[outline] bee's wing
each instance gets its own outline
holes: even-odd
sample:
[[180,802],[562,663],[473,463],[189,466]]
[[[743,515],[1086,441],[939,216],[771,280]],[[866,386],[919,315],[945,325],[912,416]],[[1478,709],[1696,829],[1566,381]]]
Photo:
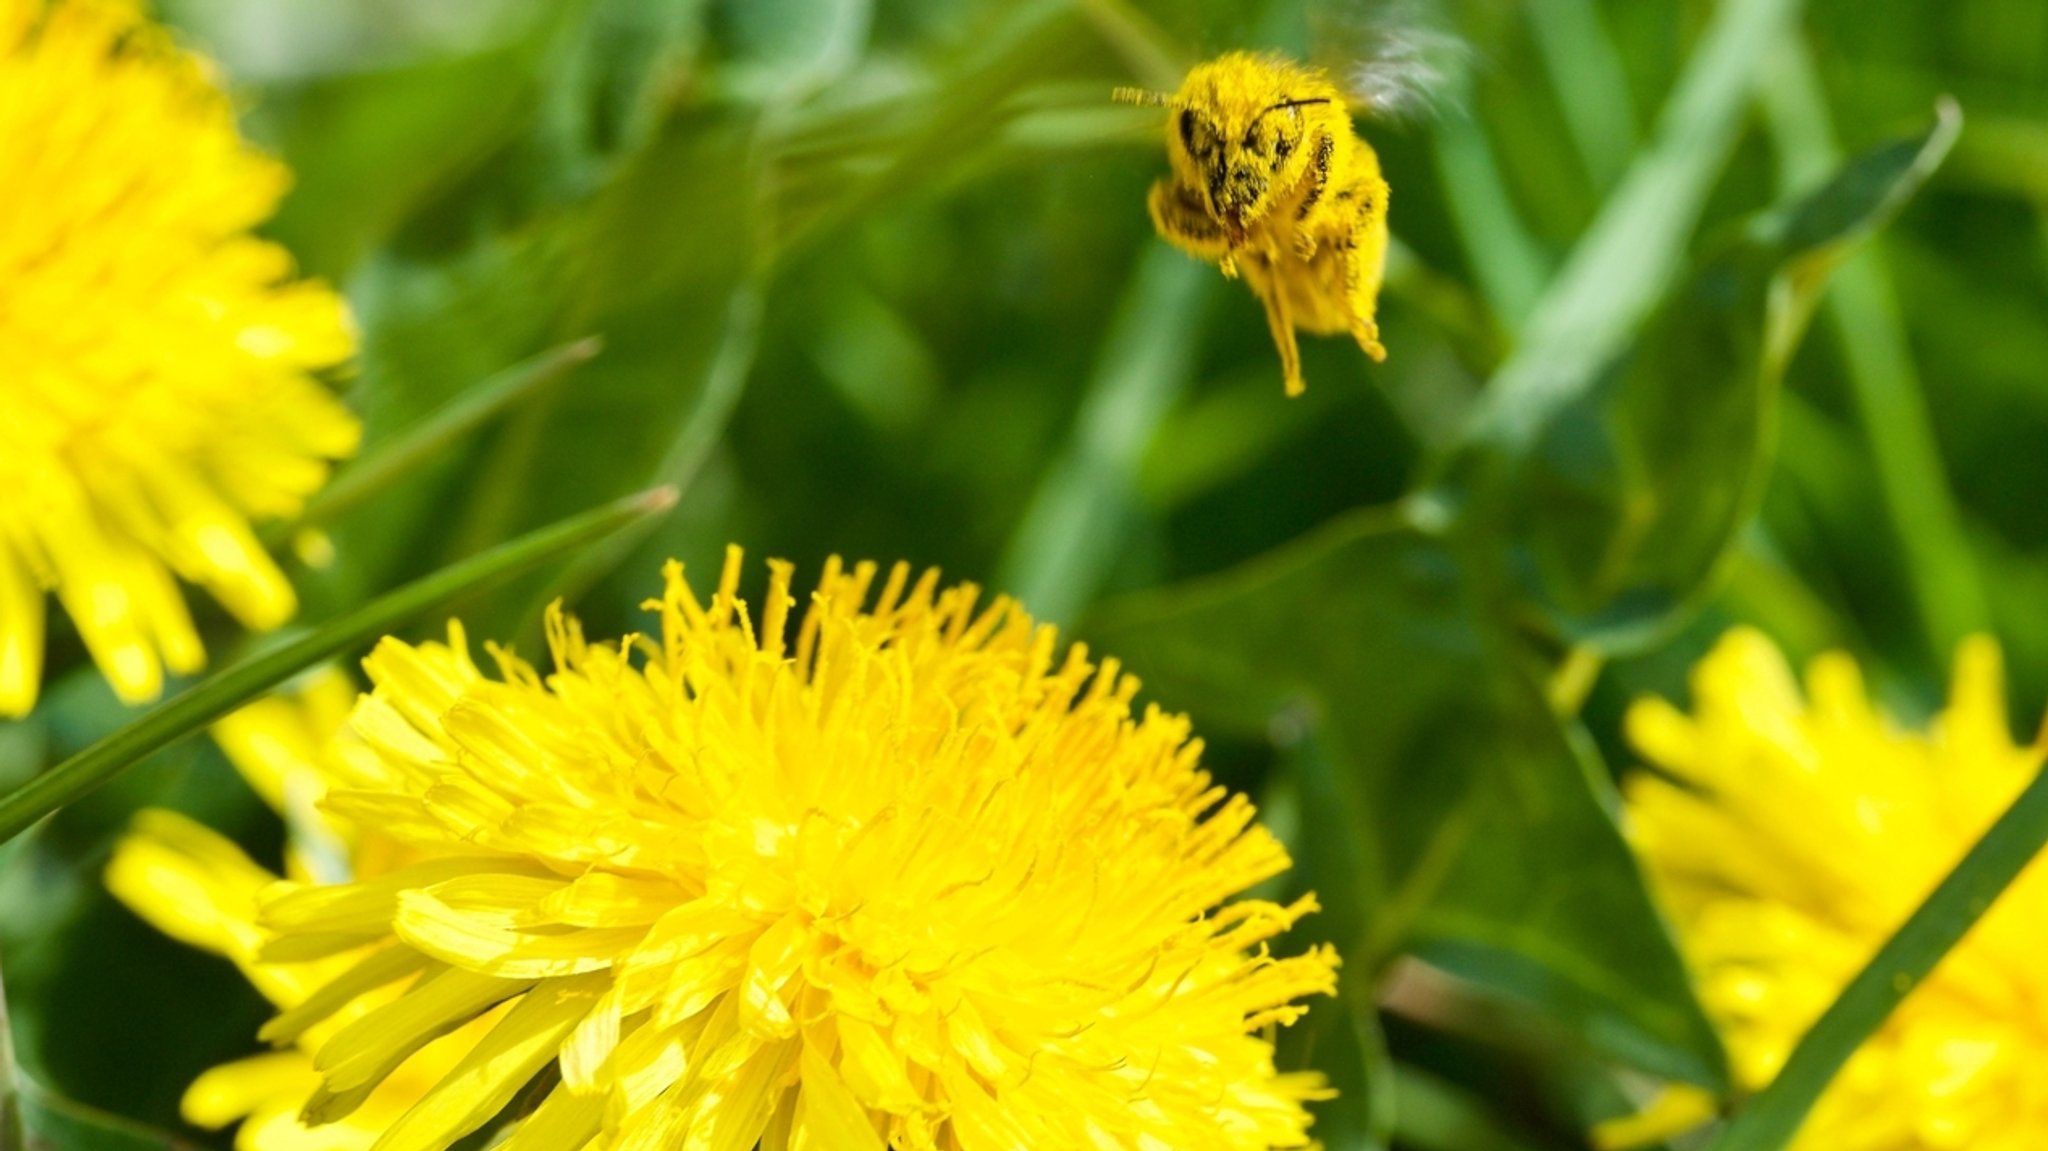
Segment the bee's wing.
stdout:
[[1308,13],[1311,56],[1346,91],[1356,108],[1376,118],[1400,121],[1438,117],[1461,109],[1469,82],[1472,47],[1454,31],[1440,4],[1427,0],[1309,0]]

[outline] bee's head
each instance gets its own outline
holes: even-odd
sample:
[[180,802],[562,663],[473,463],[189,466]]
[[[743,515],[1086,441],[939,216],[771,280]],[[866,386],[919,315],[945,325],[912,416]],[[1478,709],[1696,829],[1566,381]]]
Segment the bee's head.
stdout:
[[1275,191],[1295,186],[1309,161],[1304,142],[1308,133],[1301,109],[1304,104],[1324,104],[1327,100],[1319,98],[1309,101],[1280,102],[1258,110],[1249,119],[1217,116],[1203,108],[1189,107],[1179,110],[1175,126],[1179,145],[1184,149],[1215,217],[1237,230],[1266,215]]
[[1195,68],[1170,101],[1169,153],[1181,182],[1202,191],[1213,217],[1237,237],[1269,211],[1277,192],[1296,186],[1312,161],[1312,130],[1333,111],[1344,114],[1335,93],[1321,75],[1280,60],[1235,53]]

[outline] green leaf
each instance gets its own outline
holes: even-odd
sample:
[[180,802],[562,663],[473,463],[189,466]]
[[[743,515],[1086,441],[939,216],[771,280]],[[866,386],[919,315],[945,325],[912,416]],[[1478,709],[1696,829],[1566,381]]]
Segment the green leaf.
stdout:
[[1605,766],[1577,725],[1552,721],[1542,695],[1532,687],[1512,699],[1509,715],[1496,718],[1504,748],[1475,750],[1500,756],[1487,782],[1472,789],[1454,818],[1463,826],[1458,857],[1431,898],[1414,915],[1406,944],[1414,954],[1450,973],[1535,1003],[1597,1051],[1632,1067],[1718,1089],[1726,1085],[1719,1043],[1690,993],[1690,983],[1613,819],[1618,806]]
[[569,553],[641,519],[664,512],[676,502],[673,489],[660,489],[633,496],[554,524],[409,584],[302,636],[218,672],[114,733],[0,798],[0,843],[13,838],[38,820],[91,791],[153,753],[189,735],[306,668],[387,633],[461,593]]
[[1325,772],[1309,756],[1301,769],[1303,867],[1330,892],[1321,924],[1352,964],[1375,973],[1398,953],[1422,944],[1453,964],[1479,950],[1510,960],[1523,989],[1589,1026],[1603,1051],[1664,1075],[1718,1087],[1724,1076],[1718,1045],[1611,816],[1603,771],[1581,734],[1561,725],[1528,675],[1532,655],[1490,613],[1500,591],[1482,582],[1487,568],[1452,550],[1455,544],[1392,512],[1356,514],[1232,573],[1107,606],[1081,629],[1105,651],[1126,661],[1165,706],[1193,713],[1203,731],[1294,739],[1310,733],[1328,758]]
[[1937,105],[1933,122],[1926,130],[1867,151],[1843,166],[1824,187],[1761,220],[1753,241],[1781,263],[1791,263],[1798,279],[1790,286],[1810,299],[1818,292],[1820,277],[1857,245],[1888,223],[1938,169],[1958,138],[1962,125],[1961,110],[1952,100],[1944,99]]
[[1456,508],[1472,538],[1500,541],[1533,609],[1555,635],[1611,653],[1637,650],[1667,634],[1719,586],[1737,539],[1757,510],[1772,455],[1779,383],[1830,269],[1895,212],[1940,162],[1958,128],[1953,108],[1945,105],[1930,130],[1856,158],[1814,194],[1757,219],[1670,298],[1625,354],[1586,370],[1519,453],[1488,442],[1469,444],[1430,497]]

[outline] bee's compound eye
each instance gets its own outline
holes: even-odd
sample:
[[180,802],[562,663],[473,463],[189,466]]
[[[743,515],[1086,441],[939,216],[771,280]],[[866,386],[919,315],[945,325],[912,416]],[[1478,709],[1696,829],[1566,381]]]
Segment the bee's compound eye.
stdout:
[[1192,151],[1194,147],[1194,139],[1195,119],[1193,109],[1183,109],[1178,118],[1178,128],[1182,143]]

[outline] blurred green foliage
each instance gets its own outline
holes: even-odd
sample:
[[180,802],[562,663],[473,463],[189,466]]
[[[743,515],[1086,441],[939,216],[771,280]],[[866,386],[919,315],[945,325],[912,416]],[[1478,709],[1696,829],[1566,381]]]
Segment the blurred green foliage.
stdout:
[[[1729,622],[1758,622],[1800,658],[1830,645],[1855,651],[1902,715],[1928,711],[1961,635],[1989,629],[2007,646],[2018,720],[2032,725],[2048,687],[2048,522],[2038,510],[2048,455],[2048,8],[2032,0],[1874,6],[1847,0],[1445,0],[1406,8],[1470,42],[1436,117],[1362,126],[1385,160],[1397,246],[1383,307],[1385,366],[1338,339],[1304,346],[1309,395],[1289,402],[1254,300],[1152,238],[1143,192],[1165,165],[1157,113],[1108,105],[1112,85],[1169,86],[1194,59],[1241,46],[1340,60],[1357,48],[1329,32],[1369,0],[458,0],[161,0],[164,16],[221,60],[254,137],[293,164],[298,184],[269,231],[349,295],[364,333],[360,368],[342,386],[369,426],[366,454],[414,445],[323,518],[336,561],[298,571],[308,625],[558,517],[667,481],[684,499],[659,525],[456,605],[473,632],[537,648],[539,605],[566,596],[598,635],[633,629],[663,556],[707,571],[728,540],[814,571],[827,554],[909,560],[1004,588],[1132,664],[1164,704],[1192,712],[1220,776],[1259,795],[1327,907],[1302,932],[1346,947],[1346,992],[1288,1036],[1288,1058],[1327,1069],[1344,1090],[1320,1133],[1332,1148],[1572,1148],[1651,1074],[1725,1086],[1719,1054],[1612,822],[1620,710],[1642,691],[1682,695],[1684,669]],[[0,881],[0,947],[24,1066],[63,1095],[216,1146],[224,1136],[179,1128],[176,1095],[200,1067],[248,1051],[263,1009],[225,966],[155,936],[97,888],[110,837],[145,803],[186,809],[275,860],[278,829],[207,744],[177,747],[13,845]],[[0,771],[10,786],[126,720],[60,632],[50,663],[68,674],[31,721],[0,728]],[[1949,162],[1860,255],[1841,246],[1928,176],[1930,116],[1952,94],[1968,119]],[[526,377],[508,370],[592,336],[601,354]],[[215,653],[236,650],[225,620],[208,618]]]

